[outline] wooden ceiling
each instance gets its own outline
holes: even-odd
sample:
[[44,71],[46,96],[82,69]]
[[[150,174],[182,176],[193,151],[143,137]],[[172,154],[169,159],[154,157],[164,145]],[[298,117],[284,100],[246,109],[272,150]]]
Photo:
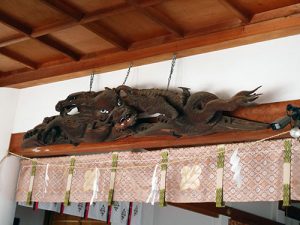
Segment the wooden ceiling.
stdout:
[[171,54],[176,52],[179,57],[280,37],[300,33],[300,0],[0,0],[0,87],[8,86],[20,88],[86,75],[92,71],[100,72],[128,67],[130,61],[137,65],[163,60],[171,58]]

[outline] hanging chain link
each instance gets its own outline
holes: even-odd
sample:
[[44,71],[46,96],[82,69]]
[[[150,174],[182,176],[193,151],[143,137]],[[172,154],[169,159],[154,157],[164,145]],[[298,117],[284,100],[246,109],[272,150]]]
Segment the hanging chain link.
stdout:
[[126,85],[124,84],[126,83],[130,73],[131,69],[133,65],[133,63],[131,62],[128,69],[127,73],[122,85]]
[[176,61],[176,55],[174,52],[172,59],[171,68],[168,80],[167,89],[168,91],[169,89],[170,84],[172,77]]
[[94,74],[94,70],[90,76],[90,84],[89,91],[91,92],[94,80],[95,72]]

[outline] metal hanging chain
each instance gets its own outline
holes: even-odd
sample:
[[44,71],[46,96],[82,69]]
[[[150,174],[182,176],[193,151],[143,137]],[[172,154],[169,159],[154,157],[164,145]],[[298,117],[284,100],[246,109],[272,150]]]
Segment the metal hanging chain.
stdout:
[[176,60],[176,55],[174,52],[172,59],[171,68],[168,80],[167,89],[168,90],[169,90],[170,82],[171,81],[174,69]]
[[95,72],[94,74],[94,70],[90,76],[90,86],[89,91],[91,92],[94,80]]
[[128,69],[127,73],[122,85],[126,85],[124,84],[126,83],[130,73],[131,69],[133,65],[133,63],[131,62]]

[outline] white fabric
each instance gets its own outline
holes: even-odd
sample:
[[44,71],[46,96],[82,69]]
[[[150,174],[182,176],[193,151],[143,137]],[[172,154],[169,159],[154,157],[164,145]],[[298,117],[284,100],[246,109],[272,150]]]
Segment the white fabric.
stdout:
[[64,209],[63,213],[66,214],[80,217],[84,217],[85,208],[85,204],[83,203],[71,203],[69,206],[65,206]]
[[48,172],[49,168],[49,164],[46,165],[45,176],[44,180],[45,182],[44,192],[46,195],[47,191],[48,183],[49,179]]
[[142,225],[142,205],[144,204],[140,203],[133,203],[132,206],[131,223],[130,225]]
[[97,198],[97,194],[99,190],[98,184],[99,180],[100,173],[98,168],[95,168],[95,176],[93,184],[93,192],[92,197],[90,201],[90,205],[92,205],[94,201],[95,198]]
[[233,176],[233,180],[237,185],[238,188],[240,188],[242,184],[241,170],[240,159],[238,155],[238,150],[236,149],[233,153],[230,159],[230,163],[232,166],[231,165],[231,170],[234,174]]
[[151,188],[151,192],[148,197],[146,201],[146,203],[150,203],[150,201],[153,206],[155,202],[159,192],[158,184],[158,180],[157,173],[158,165],[156,165],[152,176]]
[[111,221],[113,225],[126,225],[128,221],[129,207],[129,202],[114,202],[114,203],[112,206],[112,212]]
[[106,223],[107,219],[108,211],[108,206],[107,202],[94,202],[94,203],[90,205],[88,217],[89,218],[97,220],[105,221]]
[[38,208],[44,210],[52,211],[56,212],[60,212],[60,209],[61,203],[51,203],[39,202],[38,204]]

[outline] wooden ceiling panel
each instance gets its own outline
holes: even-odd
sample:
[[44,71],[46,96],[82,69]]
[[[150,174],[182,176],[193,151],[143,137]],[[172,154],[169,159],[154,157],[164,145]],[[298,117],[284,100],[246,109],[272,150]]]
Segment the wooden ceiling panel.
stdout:
[[85,28],[81,26],[74,26],[74,27],[53,33],[50,35],[62,42],[69,45],[70,46],[75,49],[82,54],[86,54],[103,51],[106,50],[115,48],[115,46],[104,40],[94,33]]
[[26,68],[24,65],[3,55],[1,53],[0,56],[0,71],[3,72],[13,71],[21,69]]
[[248,10],[253,14],[255,14],[271,10],[287,6],[300,3],[300,1],[298,0],[227,0],[229,1],[239,5]]
[[0,52],[1,56],[0,73],[0,86],[23,87],[61,80],[84,75],[92,71],[105,71],[127,67],[129,61],[136,65],[169,59],[175,51],[179,57],[265,40],[296,34],[300,34],[300,0],[110,0],[0,0]]
[[19,32],[16,31],[1,23],[0,24],[0,43],[5,41],[13,39],[21,36]]
[[91,13],[99,10],[106,9],[120,5],[124,4],[125,2],[125,0],[112,0],[114,1],[108,0],[83,0],[85,1],[79,0],[65,0],[63,1],[71,5],[72,5],[86,13]]
[[239,25],[240,21],[235,15],[216,0],[184,0],[186,1],[178,0],[174,0],[170,1],[166,1],[155,7],[160,10],[167,15],[173,20],[187,33],[193,32],[212,26],[219,24],[224,24],[227,22],[233,24],[234,22]]
[[46,25],[55,24],[62,22],[68,19],[68,17],[59,12],[55,10],[50,8],[41,1],[39,0],[1,0],[0,9],[2,11],[11,17],[19,21],[22,21],[23,24],[33,29]]
[[130,11],[132,12],[122,13],[117,15],[111,16],[106,17],[100,20],[100,23],[120,36],[124,40],[129,43],[137,42],[138,41],[150,39],[156,37],[165,35],[170,33],[160,25],[149,18],[143,14],[137,11]]
[[61,53],[36,40],[32,39],[24,41],[9,46],[5,48],[17,53],[23,56],[38,64],[42,64],[51,61],[66,58]]

